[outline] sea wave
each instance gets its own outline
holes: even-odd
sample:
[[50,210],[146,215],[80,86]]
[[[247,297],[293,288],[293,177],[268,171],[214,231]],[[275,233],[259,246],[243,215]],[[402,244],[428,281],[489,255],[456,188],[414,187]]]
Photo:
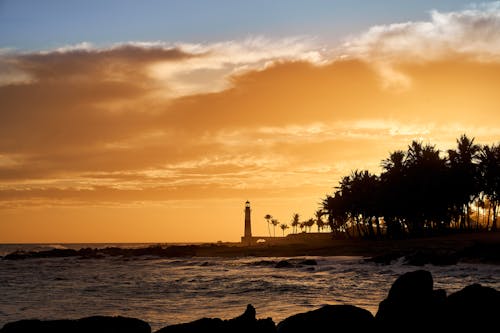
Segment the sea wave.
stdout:
[[[247,304],[252,303],[257,309],[257,315],[264,314],[278,321],[290,315],[319,307],[325,304],[351,304],[360,306],[374,313],[396,277],[415,268],[397,261],[387,266],[365,261],[363,257],[314,257],[305,256],[291,258],[269,257],[213,258],[135,258],[109,257],[98,259],[83,259],[78,257],[58,258],[39,258],[18,261],[0,260],[0,324],[21,319],[34,318],[46,319],[75,318],[94,315],[120,315],[144,319],[156,329],[171,324],[189,321],[204,317],[232,318],[240,314]],[[474,282],[500,289],[500,266],[494,265],[460,263],[456,265],[443,267],[430,265],[423,267],[433,273],[435,287],[454,292]],[[279,261],[286,261],[292,264],[277,268]],[[309,265],[300,264],[309,259]]]

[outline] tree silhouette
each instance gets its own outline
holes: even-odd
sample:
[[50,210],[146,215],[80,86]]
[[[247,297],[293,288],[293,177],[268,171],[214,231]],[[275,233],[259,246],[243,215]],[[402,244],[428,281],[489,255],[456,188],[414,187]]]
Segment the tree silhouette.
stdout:
[[500,145],[492,145],[491,147],[486,145],[482,147],[479,156],[479,168],[481,176],[483,180],[482,189],[487,197],[489,204],[487,226],[489,226],[490,214],[492,217],[492,223],[491,230],[497,230],[497,222],[498,208],[500,201]]
[[287,229],[290,227],[286,224],[281,224],[280,227],[281,228],[283,233],[283,237],[286,235],[284,234],[286,229]]
[[471,228],[470,217],[470,203],[479,195],[478,191],[479,187],[478,181],[479,173],[479,168],[476,162],[479,158],[480,146],[474,143],[474,138],[470,139],[464,133],[457,141],[457,150],[448,150],[448,159],[452,172],[452,180],[451,184],[453,190],[451,194],[457,209],[460,215],[460,228]]
[[323,228],[325,225],[324,221],[322,219],[322,215],[323,217],[324,213],[322,209],[317,209],[315,213],[315,222],[318,228],[318,232],[320,232]]
[[281,223],[276,219],[271,219],[271,223],[273,226],[273,235],[275,238],[275,233],[276,227]]
[[300,224],[300,215],[298,213],[294,213],[292,217],[291,225],[293,229],[293,233],[297,233],[297,228]]
[[272,221],[272,216],[270,214],[266,214],[264,217],[265,220],[267,221],[268,229],[269,236],[271,237],[270,227],[271,219]]
[[312,218],[311,218],[306,221],[304,221],[304,226],[306,227],[306,231],[308,227],[309,228],[309,232],[311,232],[311,229],[315,222],[316,221]]
[[[350,175],[342,177],[333,194],[329,194],[322,201],[315,220],[320,230],[320,210],[326,217],[334,238],[351,237],[369,238],[380,237],[394,238],[412,237],[435,233],[449,232],[455,229],[462,230],[466,228],[470,230],[496,229],[500,203],[500,144],[481,147],[464,134],[457,141],[457,148],[443,153],[433,145],[412,140],[406,151],[397,150],[381,161],[382,172],[379,177],[366,170],[353,170]],[[308,221],[304,221],[304,226],[308,226]]]

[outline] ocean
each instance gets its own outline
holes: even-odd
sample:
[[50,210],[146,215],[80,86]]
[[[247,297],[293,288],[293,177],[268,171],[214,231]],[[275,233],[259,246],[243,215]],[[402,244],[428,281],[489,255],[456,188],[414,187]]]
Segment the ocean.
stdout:
[[[191,321],[204,317],[217,317],[228,319],[240,315],[248,303],[255,306],[258,318],[272,317],[276,323],[293,314],[318,308],[326,304],[352,304],[376,313],[379,302],[385,298],[394,280],[403,273],[419,269],[429,270],[433,275],[435,289],[442,288],[451,293],[475,282],[500,290],[500,266],[496,265],[459,263],[451,266],[431,266],[417,267],[404,265],[400,260],[388,266],[367,262],[361,257],[305,257],[283,258],[272,257],[206,258],[109,257],[98,259],[85,259],[74,257],[18,260],[0,260],[0,328],[7,322],[23,319],[72,319],[95,315],[124,316],[139,318],[148,322],[154,331],[167,325]],[[51,248],[69,248],[117,246],[117,244],[81,244],[21,245],[0,245],[0,256],[16,250],[45,250]],[[276,262],[287,259],[294,267],[276,268]],[[315,259],[318,265],[306,265],[300,262],[306,259]],[[123,247],[138,247],[152,244],[119,244]]]

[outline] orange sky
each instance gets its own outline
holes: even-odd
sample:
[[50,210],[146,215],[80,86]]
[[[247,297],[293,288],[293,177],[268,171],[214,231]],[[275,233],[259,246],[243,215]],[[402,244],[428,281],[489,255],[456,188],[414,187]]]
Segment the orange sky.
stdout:
[[[497,37],[490,34],[472,31],[477,25],[448,20],[471,34],[436,36],[427,30],[443,23],[434,17],[422,31],[422,23],[374,28],[340,46],[325,50],[303,39],[229,42],[212,45],[123,44],[107,48],[80,47],[33,53],[0,53],[0,66],[5,74],[0,79],[0,242],[156,242],[237,241],[243,232],[244,201],[251,200],[254,234],[266,235],[268,227],[263,217],[267,212],[287,224],[296,211],[306,220],[312,216],[322,198],[336,186],[340,177],[357,168],[379,172],[379,162],[393,150],[404,149],[414,139],[436,144],[442,151],[453,147],[456,138],[465,133],[484,145],[500,141],[500,54]],[[473,46],[467,43],[474,36]]]

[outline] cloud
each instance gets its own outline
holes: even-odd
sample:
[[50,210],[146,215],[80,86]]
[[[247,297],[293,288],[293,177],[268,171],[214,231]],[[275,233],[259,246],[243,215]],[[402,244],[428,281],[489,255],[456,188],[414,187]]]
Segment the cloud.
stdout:
[[374,26],[363,34],[349,38],[337,52],[345,57],[355,57],[377,64],[379,70],[383,77],[387,79],[386,84],[406,88],[411,84],[411,77],[397,68],[400,63],[413,63],[435,61],[457,57],[464,57],[472,60],[487,61],[500,61],[500,8],[500,1],[489,4],[475,5],[465,10],[456,12],[441,12],[434,10],[430,12],[430,21],[408,22]]
[[394,62],[405,61],[432,61],[447,58],[454,54],[470,56],[474,58],[484,60],[489,59],[500,60],[500,37],[498,33],[500,29],[500,7],[499,2],[488,6],[484,6],[457,12],[442,13],[437,11],[431,11],[431,21],[409,22],[375,26],[364,33],[347,41],[343,46],[343,51],[349,55],[363,58]]
[[201,44],[179,44],[179,48],[188,52],[196,54],[205,54],[204,58],[194,58],[181,63],[159,63],[150,67],[150,74],[158,80],[175,86],[174,92],[175,96],[184,96],[198,93],[215,92],[221,91],[231,86],[231,76],[253,70],[261,70],[277,61],[306,61],[317,64],[325,63],[326,59],[321,49],[314,40],[306,37],[297,37],[274,40],[261,37],[249,38],[242,41],[230,41],[205,45]]
[[[500,63],[497,32],[498,7],[472,7],[456,13],[432,13],[430,22],[413,22],[375,27],[337,49],[326,49],[313,39],[303,37],[277,40],[258,38],[209,44],[171,44],[160,42],[136,42],[100,47],[87,43],[36,53],[4,52],[0,54],[0,67],[5,70],[0,80],[0,200],[10,203],[67,198],[73,202],[125,202],[230,197],[246,194],[265,196],[268,190],[274,195],[323,194],[335,185],[336,179],[354,168],[369,168],[377,172],[379,160],[395,149],[404,149],[412,139],[428,140],[441,145],[453,145],[456,137],[465,132],[485,144],[500,139],[497,89],[500,85]],[[337,54],[348,55],[338,59]]]

